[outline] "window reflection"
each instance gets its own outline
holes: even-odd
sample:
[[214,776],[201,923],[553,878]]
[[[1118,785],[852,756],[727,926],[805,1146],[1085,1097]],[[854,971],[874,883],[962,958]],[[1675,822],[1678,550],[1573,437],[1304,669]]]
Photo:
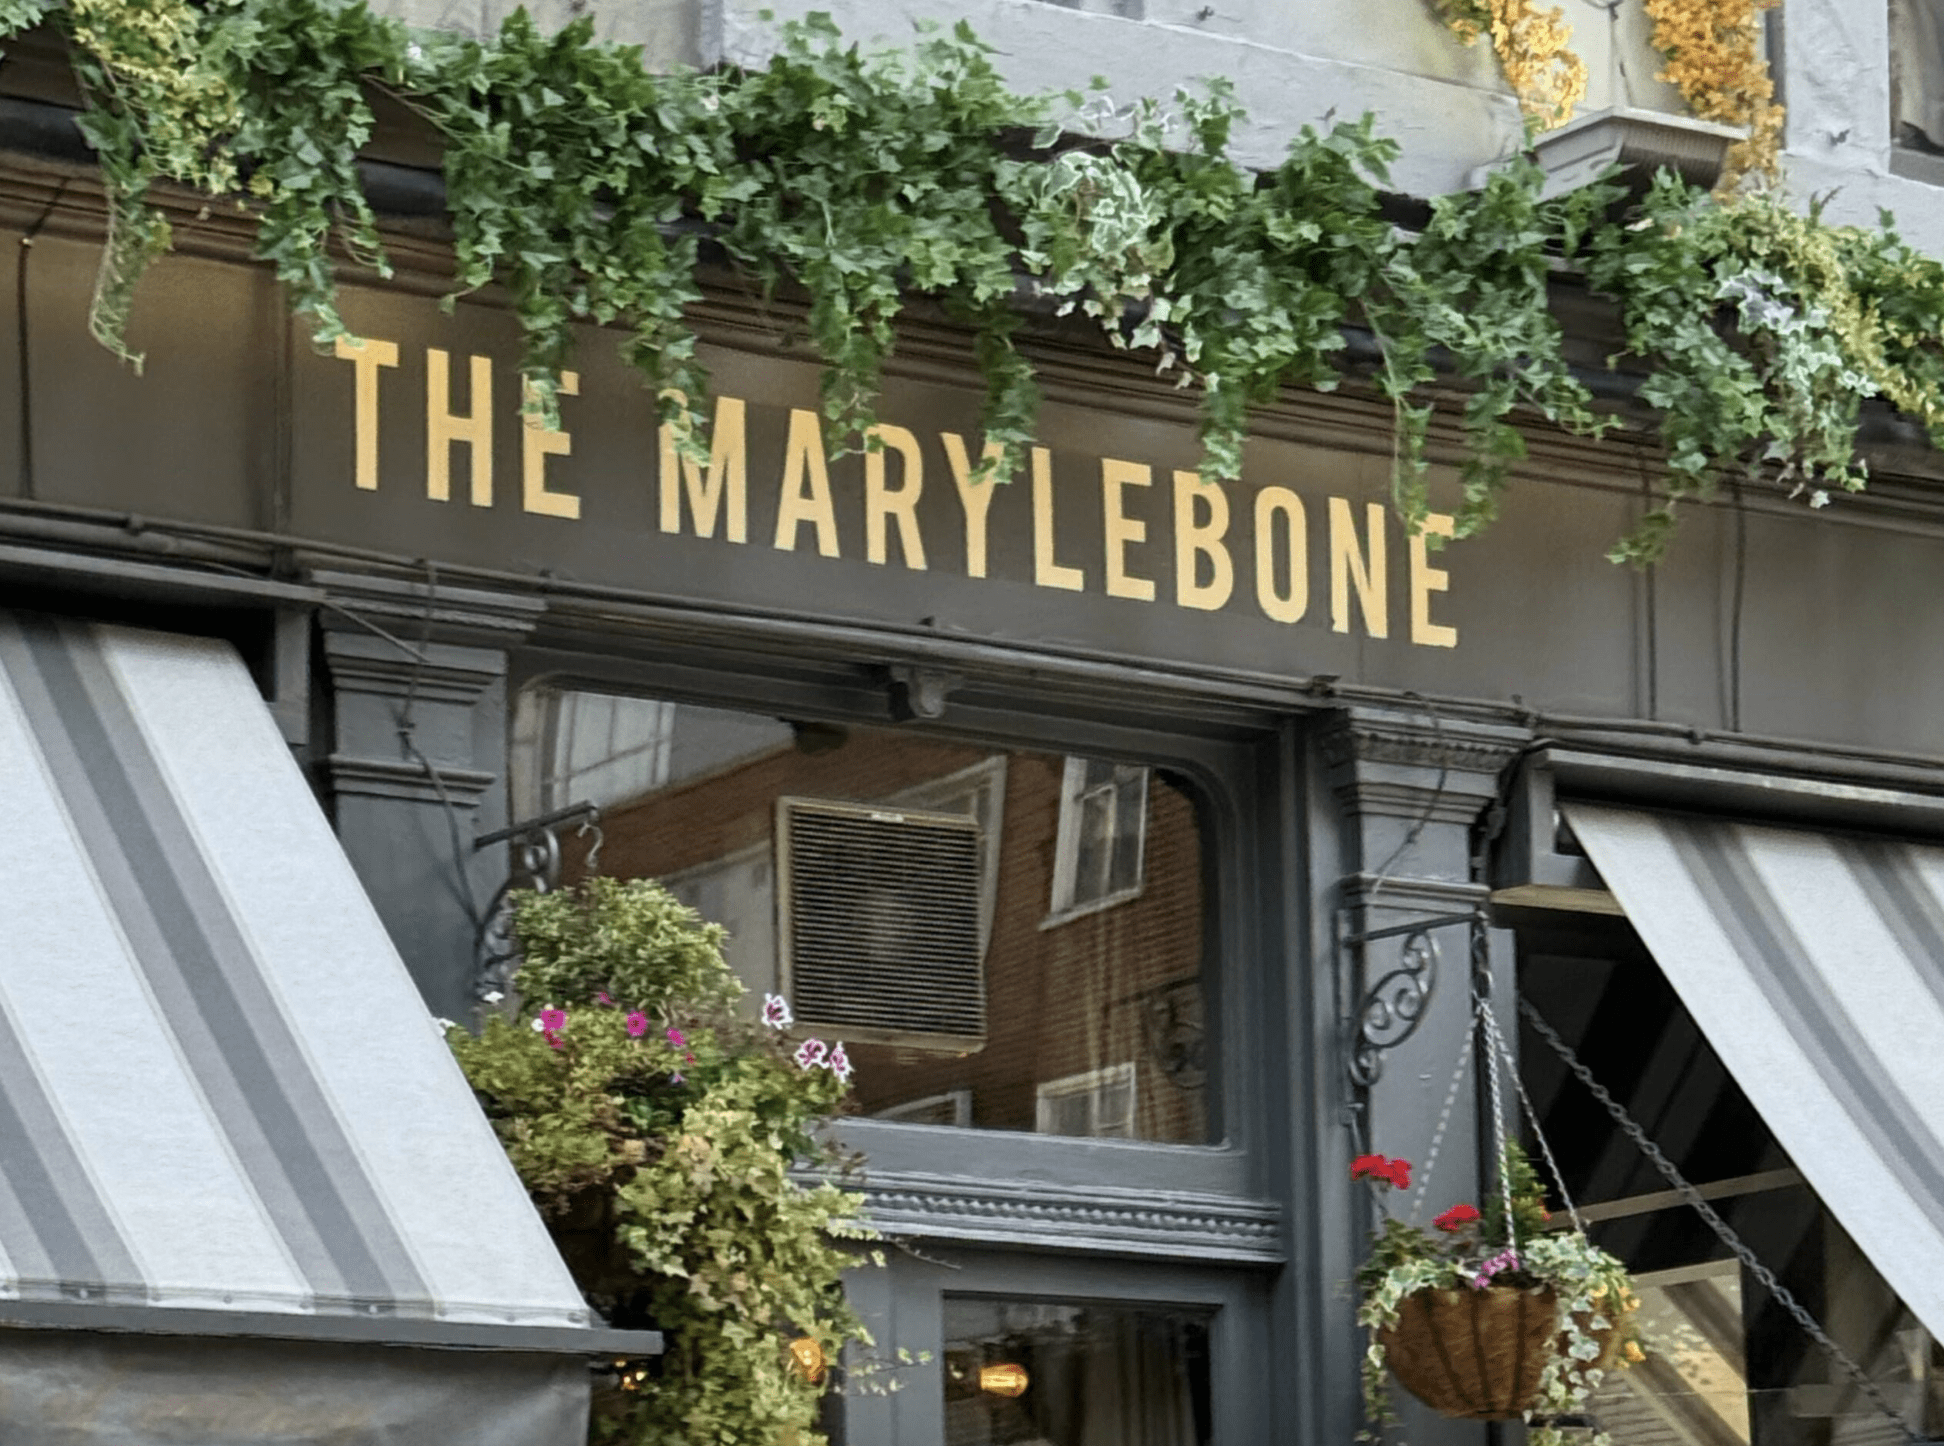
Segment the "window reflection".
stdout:
[[1204,1446],[1212,1439],[1208,1321],[1196,1313],[1158,1308],[945,1297],[944,1304],[946,1446]]
[[[655,878],[729,933],[725,954],[756,1005],[771,991],[789,996],[802,1030],[844,1041],[857,1069],[852,1095],[861,1112],[903,1122],[1137,1140],[1200,1142],[1207,1138],[1202,839],[1193,802],[1165,773],[1115,760],[987,749],[894,729],[797,722],[681,703],[535,689],[522,698],[514,740],[516,793],[536,810],[563,806],[604,787],[602,871]],[[615,718],[657,719],[651,748],[643,726],[617,727]]]

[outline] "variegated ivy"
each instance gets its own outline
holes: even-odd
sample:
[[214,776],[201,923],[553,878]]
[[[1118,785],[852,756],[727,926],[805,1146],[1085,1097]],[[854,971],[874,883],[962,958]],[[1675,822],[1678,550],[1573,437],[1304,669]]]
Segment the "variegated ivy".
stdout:
[[[1370,1333],[1361,1369],[1368,1442],[1392,1419],[1386,1352],[1378,1333],[1397,1324],[1404,1301],[1424,1290],[1481,1290],[1492,1286],[1551,1291],[1557,1303],[1556,1349],[1545,1365],[1528,1419],[1579,1416],[1605,1374],[1601,1362],[1614,1331],[1622,1335],[1621,1358],[1626,1364],[1641,1358],[1632,1317],[1640,1303],[1625,1265],[1577,1230],[1561,1230],[1546,1211],[1543,1188],[1522,1148],[1507,1141],[1500,1161],[1506,1184],[1502,1197],[1488,1201],[1484,1213],[1464,1203],[1437,1218],[1433,1234],[1387,1212],[1357,1276],[1360,1294],[1357,1319]],[[1409,1188],[1409,1163],[1366,1154],[1352,1164],[1352,1179],[1369,1180],[1380,1196]],[[1535,1424],[1529,1434],[1535,1446],[1565,1446],[1565,1433],[1553,1424]],[[1608,1446],[1604,1434],[1596,1432],[1588,1446]]]
[[[851,1067],[841,1047],[792,1039],[784,1001],[771,999],[757,1024],[736,1008],[742,988],[721,957],[722,933],[651,881],[593,878],[574,890],[520,897],[515,917],[524,962],[514,981],[524,1008],[519,1017],[489,1012],[478,1035],[448,1025],[447,1040],[583,1290],[614,1324],[663,1331],[667,1353],[657,1368],[626,1376],[598,1399],[593,1439],[621,1446],[821,1446],[820,1401],[831,1382],[792,1366],[786,1345],[808,1341],[831,1363],[870,1340],[842,1291],[842,1274],[872,1259],[859,1196],[835,1181],[804,1185],[794,1175],[804,1161],[836,1164],[815,1129],[841,1102]],[[861,1383],[868,1391],[894,1388],[892,1378]],[[861,1386],[854,1359],[842,1384]]]
[[[1674,502],[1709,495],[1725,476],[1821,495],[1862,482],[1855,437],[1858,404],[1879,397],[1944,432],[1944,269],[1883,230],[1830,227],[1767,196],[1721,202],[1668,177],[1631,210],[1604,184],[1548,199],[1536,166],[1516,159],[1477,191],[1436,200],[1421,230],[1398,230],[1382,193],[1396,148],[1366,120],[1299,134],[1274,170],[1245,170],[1228,153],[1239,111],[1222,83],[1159,102],[1013,95],[970,30],[922,34],[903,52],[849,48],[823,16],[780,28],[777,54],[764,67],[648,75],[637,51],[598,43],[587,20],[545,35],[520,11],[487,41],[418,32],[339,0],[0,0],[0,35],[47,23],[67,38],[87,106],[82,119],[114,204],[92,323],[118,351],[136,280],[170,237],[148,194],[163,182],[228,199],[256,219],[257,246],[322,344],[345,335],[334,288],[345,263],[385,273],[386,260],[355,164],[374,127],[372,96],[384,93],[418,113],[442,140],[458,293],[500,284],[522,324],[532,405],[548,413],[578,323],[610,325],[686,447],[702,448],[707,386],[686,312],[700,297],[701,242],[767,287],[801,288],[833,440],[862,446],[904,308],[922,298],[967,328],[985,387],[984,424],[997,476],[1009,477],[1033,432],[1038,392],[1019,338],[1025,300],[1091,317],[1114,345],[1144,356],[1199,397],[1206,480],[1237,478],[1250,411],[1293,385],[1329,389],[1353,375],[1395,407],[1398,503],[1413,522],[1423,518],[1434,383],[1460,383],[1460,537],[1490,521],[1533,419],[1595,436],[1613,425],[1567,362],[1548,287],[1563,267],[1617,301],[1666,455],[1658,508],[1615,555],[1650,559],[1664,543]],[[1346,362],[1346,327],[1371,338],[1368,360]]]

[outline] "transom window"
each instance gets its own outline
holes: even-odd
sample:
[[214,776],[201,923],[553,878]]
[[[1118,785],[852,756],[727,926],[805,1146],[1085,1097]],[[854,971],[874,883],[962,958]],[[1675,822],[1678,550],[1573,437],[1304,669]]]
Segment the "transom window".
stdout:
[[916,730],[787,719],[684,702],[535,689],[520,700],[512,772],[530,813],[587,798],[602,805],[602,871],[655,878],[727,933],[725,957],[745,986],[752,1015],[769,993],[789,999],[798,1034],[843,1043],[856,1068],[851,1097],[860,1114],[906,1123],[1196,1144],[1209,1139],[1208,1081],[1214,1052],[1205,1036],[1205,845],[1194,800],[1167,775],[1133,764],[959,742]]

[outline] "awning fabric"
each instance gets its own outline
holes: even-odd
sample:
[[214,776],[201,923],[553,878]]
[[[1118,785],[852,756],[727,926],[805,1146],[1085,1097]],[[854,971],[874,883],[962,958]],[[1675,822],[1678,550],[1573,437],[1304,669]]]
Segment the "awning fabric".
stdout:
[[1944,847],[1569,803],[1563,810],[1582,846],[1718,1055],[1826,1206],[1933,1337],[1944,1340]]
[[596,1349],[589,1313],[236,653],[223,642],[0,612],[0,1182],[0,1323],[89,1322],[83,1302],[116,1328],[229,1333],[239,1319],[269,1323],[255,1332],[537,1350]]

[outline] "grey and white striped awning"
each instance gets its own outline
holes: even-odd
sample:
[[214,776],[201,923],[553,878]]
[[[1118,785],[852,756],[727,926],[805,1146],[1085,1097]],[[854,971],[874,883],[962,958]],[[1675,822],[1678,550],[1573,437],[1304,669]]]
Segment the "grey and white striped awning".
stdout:
[[1716,1052],[1820,1198],[1934,1339],[1944,1339],[1944,847],[1569,803],[1563,809],[1580,843]]
[[0,1280],[0,1323],[84,1325],[111,1318],[121,1328],[280,1334],[541,1350],[615,1350],[592,1317],[443,1041],[237,654],[224,642],[0,612]]

